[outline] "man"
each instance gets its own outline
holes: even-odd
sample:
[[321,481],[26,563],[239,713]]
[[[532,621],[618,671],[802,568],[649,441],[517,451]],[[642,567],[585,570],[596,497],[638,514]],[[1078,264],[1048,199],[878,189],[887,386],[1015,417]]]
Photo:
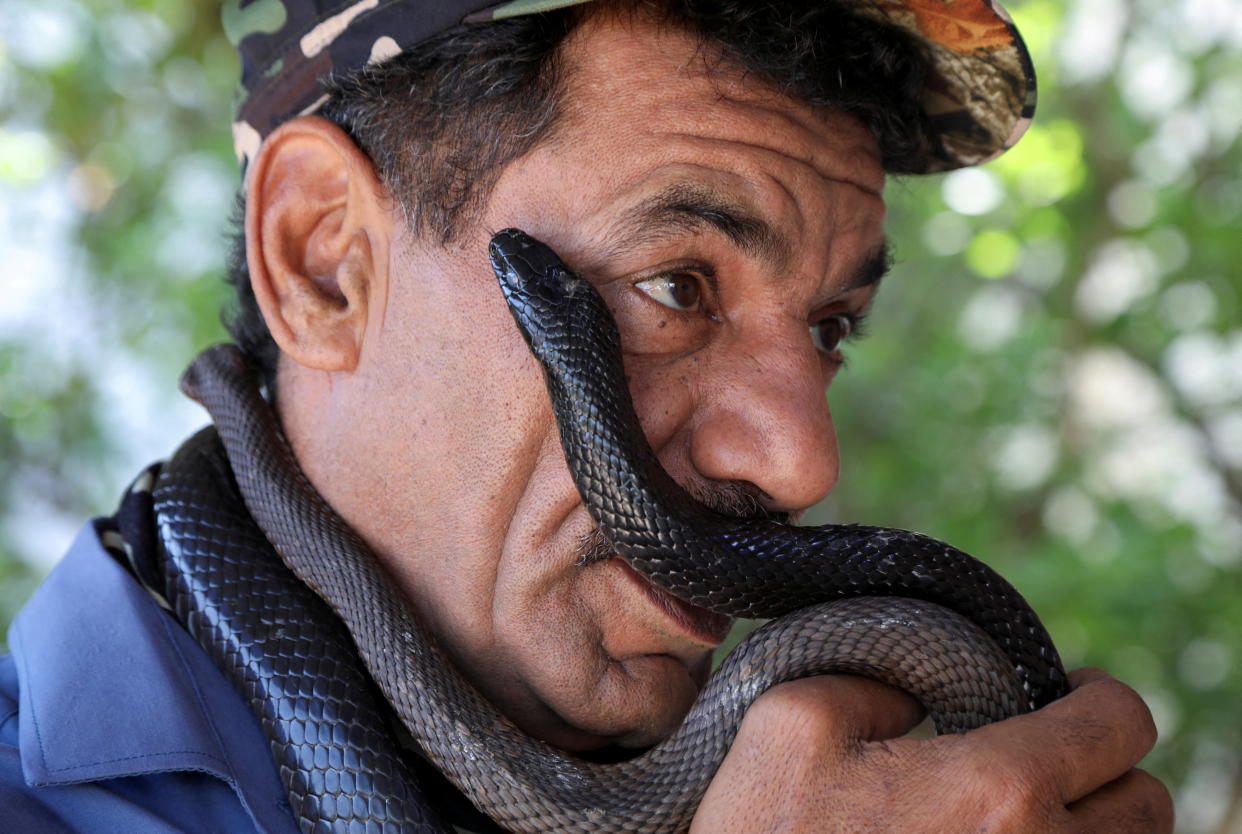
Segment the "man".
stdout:
[[[1028,114],[1020,44],[987,4],[922,2],[804,9],[799,4],[599,3],[530,15],[520,2],[485,12],[468,4],[360,3],[318,11],[292,0],[235,7],[247,91],[234,132],[245,169],[244,254],[234,335],[263,368],[282,428],[309,482],[362,538],[465,677],[526,733],[585,757],[650,746],[676,728],[703,682],[723,631],[717,617],[667,600],[617,559],[580,559],[595,529],[567,472],[540,371],[515,330],[484,256],[492,232],[516,226],[547,242],[599,289],[620,325],[629,384],[646,436],[670,475],[703,501],[725,509],[748,503],[793,516],[822,499],[837,482],[837,447],[824,393],[842,361],[842,344],[867,311],[884,268],[884,174],[967,165],[1004,149]],[[193,640],[136,582],[160,584],[152,552],[170,554],[165,521],[150,522],[149,484],[140,478],[115,521],[92,525],[13,629],[14,656],[0,666],[0,788],[7,828],[19,830],[291,830],[295,826],[257,721]],[[900,738],[921,716],[907,695],[867,680],[825,676],[778,686],[756,700],[696,813],[692,831],[1170,831],[1173,815],[1164,786],[1134,766],[1155,741],[1150,715],[1132,690],[1099,671],[1077,671],[1070,695],[1041,711],[962,735],[923,740]],[[434,812],[469,831],[488,827],[445,789],[424,791]],[[995,75],[954,55],[996,57],[1008,48],[1008,71]],[[948,102],[979,101],[928,116],[924,87]],[[986,124],[998,100],[1008,116]]]

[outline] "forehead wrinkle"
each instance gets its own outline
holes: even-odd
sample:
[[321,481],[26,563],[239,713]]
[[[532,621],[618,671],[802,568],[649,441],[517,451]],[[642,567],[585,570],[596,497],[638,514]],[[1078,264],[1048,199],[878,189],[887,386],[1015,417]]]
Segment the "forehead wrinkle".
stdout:
[[[788,149],[762,142],[745,140],[739,137],[714,136],[697,133],[671,131],[663,134],[666,138],[686,140],[695,144],[699,143],[731,145],[780,157],[809,168],[825,180],[854,187],[869,195],[882,198],[885,184],[885,175],[882,167],[875,166],[874,176],[868,177],[860,175],[863,160],[875,160],[875,154],[861,146],[850,147],[844,142],[833,148],[831,154],[823,155],[812,152],[795,154]],[[818,163],[827,159],[836,163],[832,169]]]

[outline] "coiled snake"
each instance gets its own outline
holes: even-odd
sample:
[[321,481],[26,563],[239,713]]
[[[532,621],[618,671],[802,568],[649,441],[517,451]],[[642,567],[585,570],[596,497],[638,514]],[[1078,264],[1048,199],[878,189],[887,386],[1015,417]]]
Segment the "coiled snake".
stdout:
[[[571,273],[551,250],[518,230],[505,230],[491,240],[491,262],[518,326],[544,369],[569,467],[586,504],[622,558],[652,581],[691,603],[734,616],[777,618],[743,641],[714,674],[680,728],[662,744],[627,762],[605,765],[582,761],[522,734],[451,668],[368,549],[307,482],[234,347],[210,348],[187,370],[182,386],[212,414],[248,512],[289,569],[328,603],[347,627],[364,666],[425,755],[503,828],[523,832],[578,831],[667,832],[685,830],[749,703],[781,680],[837,671],[867,675],[909,690],[925,704],[941,732],[961,731],[1042,706],[1063,693],[1066,679],[1055,649],[1037,617],[1017,592],[991,569],[947,544],[907,531],[847,525],[808,528],[724,517],[696,503],[662,469],[644,439],[623,378],[619,336],[603,301],[589,284]],[[399,800],[343,811],[361,780],[404,778],[403,773],[365,773],[390,766],[370,742],[347,744],[338,771],[350,772],[348,786],[297,754],[288,728],[305,716],[275,699],[336,687],[319,663],[273,655],[327,651],[314,623],[283,615],[277,629],[256,624],[240,649],[220,625],[230,617],[243,620],[256,603],[238,596],[236,576],[250,557],[225,559],[221,581],[195,584],[193,561],[211,548],[186,543],[186,507],[214,487],[180,488],[173,479],[155,491],[179,613],[248,697],[268,732],[303,831],[346,829],[351,820],[381,820],[369,830],[435,829],[436,823],[396,811]],[[365,695],[348,689],[332,696],[341,704]]]

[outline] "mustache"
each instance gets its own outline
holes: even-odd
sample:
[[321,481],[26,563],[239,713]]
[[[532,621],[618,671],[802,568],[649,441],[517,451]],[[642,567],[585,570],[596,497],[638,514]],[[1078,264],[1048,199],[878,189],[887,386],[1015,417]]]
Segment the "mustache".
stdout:
[[[763,499],[771,497],[753,483],[741,481],[702,482],[683,483],[683,487],[696,501],[721,515],[741,521],[754,521],[767,520],[782,523],[792,523],[795,519],[792,513],[769,510],[764,506]],[[575,551],[575,566],[584,567],[611,558],[616,552],[615,545],[605,531],[597,525],[581,539]]]

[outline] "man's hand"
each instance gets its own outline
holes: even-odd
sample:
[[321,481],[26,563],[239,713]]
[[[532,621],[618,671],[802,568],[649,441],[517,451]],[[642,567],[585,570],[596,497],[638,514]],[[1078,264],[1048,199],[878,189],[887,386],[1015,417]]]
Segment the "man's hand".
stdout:
[[1133,690],[1100,670],[1082,669],[1070,675],[1071,694],[1041,710],[966,733],[926,739],[899,738],[921,719],[918,704],[899,690],[859,678],[829,675],[775,686],[750,706],[735,741],[703,799],[692,826],[692,834],[779,832],[924,832],[942,834],[961,832],[1076,832],[1142,834],[1172,831],[1173,805],[1165,785],[1135,766],[1157,740],[1149,710]]

